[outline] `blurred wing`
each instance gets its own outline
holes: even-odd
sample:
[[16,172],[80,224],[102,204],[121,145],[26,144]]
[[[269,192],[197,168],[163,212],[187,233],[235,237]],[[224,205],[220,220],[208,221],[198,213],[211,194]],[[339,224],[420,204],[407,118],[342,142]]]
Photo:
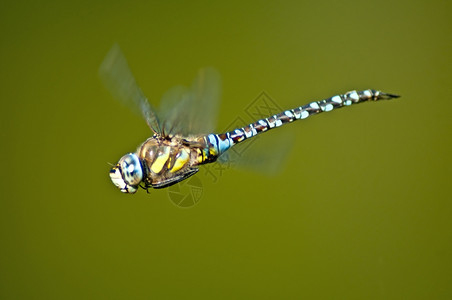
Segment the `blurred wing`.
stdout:
[[126,60],[119,46],[116,43],[110,50],[106,56],[99,69],[99,74],[105,86],[115,98],[135,112],[142,115],[151,129],[155,133],[161,133],[161,131],[156,113],[151,105],[146,98],[136,82],[130,70]]
[[[256,136],[234,146],[220,156],[218,160],[223,166],[237,168],[246,169],[271,176],[277,175],[283,168],[294,141],[293,138],[293,128],[290,126],[284,126],[284,128],[272,130]],[[228,125],[222,132],[228,132],[241,127],[251,122],[279,113],[283,110],[273,98],[265,92],[261,92],[241,113],[240,110],[235,120]]]
[[279,132],[275,130],[275,132],[270,132],[254,137],[251,139],[234,146],[219,157],[218,162],[229,168],[245,169],[270,176],[276,176],[282,171],[294,143],[292,136],[289,132]]
[[192,107],[192,97],[190,91],[187,87],[183,86],[174,86],[164,94],[161,100],[159,110],[159,117],[162,121],[161,125],[163,133],[168,134],[172,133],[174,134],[178,133],[187,136],[189,130],[188,125],[189,111]]
[[162,124],[163,130],[166,134],[171,133],[178,133],[187,136],[191,135],[212,133],[215,129],[221,90],[221,81],[219,73],[214,68],[206,68],[200,70],[190,89],[181,86],[177,86],[169,90],[163,97],[161,101],[159,117],[163,120]]

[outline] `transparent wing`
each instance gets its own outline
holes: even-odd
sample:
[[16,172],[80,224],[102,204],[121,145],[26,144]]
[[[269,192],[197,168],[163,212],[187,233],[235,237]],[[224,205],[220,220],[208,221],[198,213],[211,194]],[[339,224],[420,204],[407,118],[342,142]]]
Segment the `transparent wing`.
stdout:
[[[294,142],[293,137],[293,128],[289,125],[282,128],[277,128],[256,136],[237,145],[228,150],[219,158],[219,162],[226,166],[251,170],[271,176],[278,174],[282,169]],[[241,111],[239,111],[237,117],[221,132],[227,132],[242,127],[246,124],[279,113],[283,110],[276,101],[267,93],[263,91]]]
[[142,92],[135,80],[119,45],[115,44],[110,50],[106,56],[99,69],[99,75],[105,86],[112,94],[116,98],[122,103],[128,107],[134,112],[142,115],[151,129],[155,133],[161,133],[159,122],[155,111]]
[[288,131],[284,132],[278,132],[275,129],[275,132],[269,132],[252,138],[231,148],[218,158],[218,162],[222,164],[224,168],[232,168],[249,170],[269,176],[277,176],[283,169],[294,143],[293,137]]
[[219,102],[221,90],[221,81],[219,73],[214,68],[206,68],[200,70],[190,88],[181,86],[177,86],[169,90],[162,98],[160,105],[159,117],[163,120],[162,125],[162,129],[166,134],[171,133],[179,133],[186,136],[190,135],[205,134],[214,132],[216,125]]
[[190,90],[184,86],[174,86],[162,96],[159,109],[159,117],[162,121],[161,126],[162,130],[165,134],[174,133],[182,134],[186,136],[189,130],[189,118],[190,114],[189,110],[193,108],[191,102],[192,102],[192,98],[190,94]]

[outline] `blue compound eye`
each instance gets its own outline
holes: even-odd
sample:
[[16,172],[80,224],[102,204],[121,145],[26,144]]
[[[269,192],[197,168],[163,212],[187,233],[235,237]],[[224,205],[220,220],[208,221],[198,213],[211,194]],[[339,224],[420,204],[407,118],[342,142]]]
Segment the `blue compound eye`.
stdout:
[[140,162],[137,156],[137,155],[131,153],[122,157],[119,163],[121,169],[122,177],[127,184],[129,185],[136,186],[141,182],[143,177],[143,173]]

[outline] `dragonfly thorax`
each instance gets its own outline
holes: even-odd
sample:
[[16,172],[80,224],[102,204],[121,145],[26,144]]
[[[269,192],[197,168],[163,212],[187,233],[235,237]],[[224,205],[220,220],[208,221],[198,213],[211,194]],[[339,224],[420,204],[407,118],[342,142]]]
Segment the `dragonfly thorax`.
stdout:
[[123,156],[119,161],[117,165],[112,168],[110,172],[110,176],[112,181],[122,192],[127,193],[135,193],[137,190],[139,185],[143,178],[143,172],[140,161],[137,155],[132,153],[130,153]]
[[157,188],[161,188],[169,186],[187,178],[195,174],[198,170],[199,165],[215,161],[218,156],[218,151],[208,141],[207,136],[192,136],[186,137],[178,135],[165,136],[156,134],[144,142],[138,149],[136,153],[141,163],[143,171],[143,177],[142,182],[146,190],[148,187]]

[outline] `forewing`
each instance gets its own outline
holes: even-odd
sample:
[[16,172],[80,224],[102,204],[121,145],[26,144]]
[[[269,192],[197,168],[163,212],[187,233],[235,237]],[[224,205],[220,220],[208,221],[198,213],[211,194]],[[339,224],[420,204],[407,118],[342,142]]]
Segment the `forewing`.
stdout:
[[119,45],[115,44],[107,54],[99,69],[99,74],[105,86],[111,93],[117,99],[126,106],[136,113],[141,114],[154,133],[161,133],[159,122],[155,111],[142,92],[135,80]]
[[162,97],[159,108],[159,116],[161,123],[162,131],[166,134],[182,134],[186,136],[190,130],[188,126],[190,111],[192,108],[192,98],[190,90],[184,86],[175,86],[166,92]]
[[221,91],[221,81],[219,73],[214,68],[205,68],[200,70],[190,88],[179,86],[170,89],[163,97],[161,101],[159,117],[161,118],[164,133],[179,133],[186,136],[211,133],[215,130]]

